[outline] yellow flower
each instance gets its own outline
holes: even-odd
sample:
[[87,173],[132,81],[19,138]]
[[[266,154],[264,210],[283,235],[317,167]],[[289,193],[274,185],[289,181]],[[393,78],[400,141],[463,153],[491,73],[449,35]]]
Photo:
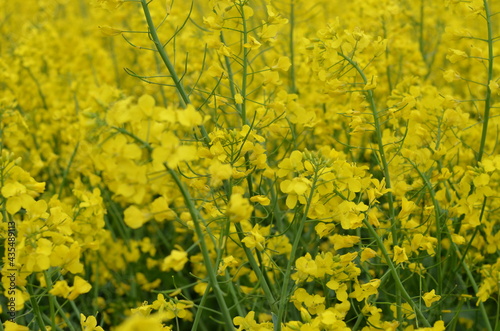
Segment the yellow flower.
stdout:
[[238,316],[233,318],[233,323],[237,326],[239,326],[238,330],[258,330],[258,324],[255,320],[255,313],[254,311],[250,311],[245,317]]
[[334,249],[337,250],[344,248],[352,247],[357,243],[360,241],[360,237],[356,236],[344,235],[335,234],[333,235],[328,237],[329,241],[334,245]]
[[362,253],[361,251],[361,256],[360,260],[363,262],[364,262],[376,256],[378,254],[373,249],[366,247],[368,248],[363,249]]
[[72,273],[75,274],[83,272],[83,265],[80,261],[81,253],[81,248],[79,243],[75,241],[69,247],[65,245],[58,245],[54,247],[50,256],[51,266],[59,266]]
[[282,192],[288,194],[286,201],[286,204],[289,209],[293,209],[296,205],[299,200],[303,205],[306,201],[304,195],[308,189],[310,187],[311,183],[307,178],[298,177],[291,180],[287,180],[283,181],[280,185]]
[[319,314],[319,317],[321,321],[321,323],[328,327],[327,328],[327,329],[334,330],[346,330],[346,323],[341,319],[343,319],[343,315],[338,311],[334,308],[329,308],[323,312]]
[[204,17],[203,16],[203,21],[204,25],[211,29],[216,30],[221,30],[224,24],[224,22],[222,18],[217,16],[211,15],[212,16]]
[[253,211],[253,207],[250,203],[248,199],[244,198],[241,193],[232,194],[226,212],[228,217],[230,221],[238,223],[242,221],[249,220]]
[[312,280],[317,271],[317,267],[315,262],[310,254],[306,252],[306,255],[299,258],[295,261],[297,272],[291,278],[301,281],[307,281]]
[[213,188],[215,188],[219,187],[222,183],[222,181],[231,178],[232,172],[232,168],[230,164],[223,164],[217,159],[213,159],[208,169],[211,176],[210,179],[210,183]]
[[188,261],[188,256],[187,252],[174,249],[169,256],[165,257],[161,269],[164,271],[171,271],[169,270],[181,271],[184,267],[184,266]]
[[446,327],[445,329],[444,321],[440,320],[441,321],[436,321],[433,326],[434,327],[427,327],[415,329],[415,331],[445,331]]
[[10,321],[6,321],[4,324],[4,330],[7,331],[29,331],[30,329],[28,327],[20,325]]
[[49,292],[50,294],[61,297],[66,298],[69,300],[73,300],[77,298],[81,294],[87,293],[91,290],[92,286],[86,281],[79,276],[75,276],[74,283],[73,287],[69,287],[66,280],[58,281],[54,284],[52,289]]
[[394,245],[394,250],[393,261],[397,264],[407,261],[408,261],[408,257],[406,254],[405,249],[400,247],[396,245],[395,247]]
[[59,296],[62,297],[67,298],[70,292],[71,292],[71,289],[65,279],[61,281],[57,281],[53,286],[49,293],[55,296]]
[[145,213],[140,210],[137,206],[134,205],[129,207],[124,211],[124,221],[126,225],[133,229],[137,229],[143,226],[148,220]]
[[86,317],[85,315],[81,314],[80,315],[80,322],[82,329],[82,331],[104,331],[102,327],[98,326],[97,325],[97,321],[95,317],[94,316],[90,316]]
[[245,244],[246,247],[251,248],[256,248],[260,251],[264,250],[265,242],[265,238],[261,232],[260,227],[257,223],[250,232],[246,234],[245,238],[241,241]]
[[303,305],[306,307],[308,312],[315,315],[325,310],[325,297],[317,294],[312,295],[307,292],[304,288],[298,288],[294,293],[292,299],[296,307],[299,308]]
[[293,151],[290,156],[289,158],[286,158],[277,165],[279,169],[277,173],[278,177],[283,177],[287,176],[290,172],[296,172],[301,171],[304,169],[303,162],[302,163],[303,156],[301,152],[299,151]]
[[408,201],[404,196],[402,199],[401,206],[401,210],[399,214],[398,213],[398,218],[402,220],[407,218],[417,207],[416,204],[412,201]]
[[272,25],[266,24],[262,26],[262,30],[259,34],[259,36],[263,42],[274,42],[279,30],[279,26],[277,25]]
[[372,90],[376,88],[377,87],[378,77],[378,76],[374,75],[376,76],[372,76],[371,80],[364,86],[364,90]]
[[267,5],[268,20],[266,21],[270,24],[277,25],[281,25],[286,24],[288,23],[288,19],[282,17],[280,13],[275,12],[275,10],[271,5]]
[[441,298],[441,296],[435,294],[435,290],[433,289],[432,291],[425,293],[422,297],[423,301],[424,300],[426,307],[430,307],[432,304],[433,303],[439,301]]
[[291,65],[291,62],[289,58],[285,56],[280,56],[279,58],[275,60],[271,68],[271,70],[275,70],[288,71]]
[[489,86],[491,93],[496,95],[500,95],[500,86],[498,82],[496,81],[491,80],[488,86]]
[[167,319],[166,313],[157,313],[146,316],[138,314],[134,314],[128,318],[116,328],[116,331],[134,331],[138,330],[159,331],[171,330],[171,327],[165,327],[162,322],[163,320]]
[[450,48],[446,57],[451,63],[455,63],[461,60],[466,59],[468,58],[467,54],[461,50],[453,49]]
[[255,38],[251,36],[250,35],[249,41],[243,45],[245,48],[249,48],[253,50],[255,50],[259,48],[262,44]]
[[252,202],[256,202],[262,205],[263,206],[268,206],[270,203],[270,199],[263,195],[257,195],[250,198],[251,203]]
[[359,302],[367,298],[372,295],[376,295],[378,292],[377,290],[381,283],[380,279],[372,279],[367,283],[360,285],[357,283],[354,284],[354,291],[349,294],[349,297],[354,298]]
[[243,100],[244,100],[242,95],[239,93],[237,93],[234,98],[235,98],[235,103],[238,104],[243,104]]
[[138,100],[137,104],[146,117],[152,117],[152,116],[154,112],[155,103],[155,99],[151,96],[146,94],[146,95],[141,96]]
[[238,260],[231,255],[224,257],[223,259],[219,265],[217,273],[220,275],[224,273],[225,270],[229,267],[234,267],[238,266],[239,263]]
[[77,298],[80,294],[88,293],[91,289],[93,287],[85,280],[78,276],[75,276],[74,283],[72,290],[68,297],[69,300],[73,300]]
[[[476,307],[480,302],[484,302],[490,298],[494,293],[498,291],[498,280],[496,276],[500,274],[496,271],[494,272],[491,270],[492,266],[488,265],[484,265],[481,273],[485,276],[480,285],[476,295],[478,299],[476,303]],[[494,266],[498,271],[498,262]]]
[[325,285],[329,288],[335,291],[336,296],[338,300],[344,302],[348,301],[347,284],[343,283],[342,284],[340,283],[336,280],[332,279]]
[[187,128],[191,128],[202,124],[203,120],[203,118],[199,112],[190,104],[185,109],[177,112],[177,116],[179,123],[183,126]]
[[106,36],[115,36],[120,34],[124,31],[107,26],[99,26],[99,28],[102,34]]
[[452,82],[461,79],[461,77],[459,73],[452,69],[451,69],[444,71],[443,76],[443,78],[448,82]]

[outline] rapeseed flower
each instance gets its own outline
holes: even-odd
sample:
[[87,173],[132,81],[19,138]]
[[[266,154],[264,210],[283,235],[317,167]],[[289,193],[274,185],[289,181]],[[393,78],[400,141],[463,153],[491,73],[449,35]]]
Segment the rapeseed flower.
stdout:
[[426,292],[422,297],[426,306],[426,307],[430,307],[432,304],[433,303],[439,301],[441,298],[441,296],[436,294],[434,289],[429,292]]

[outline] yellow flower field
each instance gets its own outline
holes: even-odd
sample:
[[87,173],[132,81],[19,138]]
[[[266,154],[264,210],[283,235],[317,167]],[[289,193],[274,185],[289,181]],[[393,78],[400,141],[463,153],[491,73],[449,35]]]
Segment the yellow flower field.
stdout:
[[350,0],[261,0],[40,0],[0,1],[0,243],[1,265],[0,330],[116,330],[284,331],[405,330],[500,330],[500,62],[500,2],[483,0]]

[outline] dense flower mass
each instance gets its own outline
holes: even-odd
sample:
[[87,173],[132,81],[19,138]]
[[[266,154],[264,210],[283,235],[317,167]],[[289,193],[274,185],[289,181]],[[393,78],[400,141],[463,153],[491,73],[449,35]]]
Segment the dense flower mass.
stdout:
[[0,242],[1,266],[0,330],[209,330],[242,331],[499,330],[500,237],[500,157],[499,153],[500,40],[499,1],[301,0],[214,0],[204,1],[116,0],[0,1]]

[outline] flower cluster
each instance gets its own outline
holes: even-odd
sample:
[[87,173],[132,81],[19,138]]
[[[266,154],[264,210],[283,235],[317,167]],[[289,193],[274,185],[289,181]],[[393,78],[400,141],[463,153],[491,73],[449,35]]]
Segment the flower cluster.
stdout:
[[498,329],[500,223],[500,158],[497,154],[500,119],[495,114],[500,96],[498,3],[485,0],[443,1],[352,0],[343,2],[290,0],[280,1],[220,0],[181,2],[101,0],[79,1],[27,1],[21,8],[12,1],[0,2],[0,234],[2,258],[0,312],[6,330],[198,330],[256,331],[391,330]]

